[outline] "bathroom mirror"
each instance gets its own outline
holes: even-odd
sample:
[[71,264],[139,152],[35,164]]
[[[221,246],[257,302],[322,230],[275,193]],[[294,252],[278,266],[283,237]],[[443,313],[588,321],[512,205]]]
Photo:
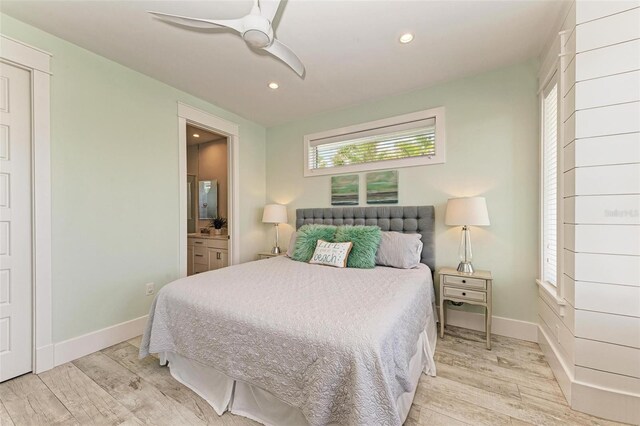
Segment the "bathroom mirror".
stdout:
[[212,219],[217,217],[217,180],[203,180],[199,182],[199,219]]

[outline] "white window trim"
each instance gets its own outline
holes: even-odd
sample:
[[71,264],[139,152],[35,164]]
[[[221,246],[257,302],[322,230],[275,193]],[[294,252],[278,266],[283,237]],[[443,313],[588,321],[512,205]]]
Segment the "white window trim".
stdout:
[[[562,240],[563,218],[561,210],[562,202],[562,194],[561,183],[563,178],[561,170],[561,152],[563,148],[561,141],[561,133],[562,123],[560,119],[561,115],[561,102],[560,84],[557,73],[553,73],[544,88],[540,93],[540,162],[539,166],[540,180],[539,209],[539,218],[540,222],[539,235],[539,279],[536,279],[541,297],[548,301],[554,301],[559,315],[564,316],[564,307],[567,303],[562,296],[563,259],[564,251]],[[545,96],[549,88],[557,84],[558,103],[557,112],[558,117],[557,130],[557,153],[556,188],[557,192],[556,221],[556,286],[550,283],[544,279],[545,258],[544,235],[545,196],[544,189],[544,142],[544,110]]]
[[[393,117],[326,131],[307,135],[304,136],[304,177],[350,173],[427,165],[434,164],[440,164],[445,162],[445,106]],[[350,165],[315,169],[309,169],[309,152],[311,144],[314,140],[328,138],[368,130],[374,128],[394,125],[409,121],[425,120],[423,119],[435,118],[436,123],[435,136],[435,155],[428,157],[416,157]]]
[[[547,74],[540,76],[539,92],[539,126],[540,132],[539,155],[540,160],[539,167],[540,174],[539,183],[539,217],[540,221],[539,232],[539,255],[538,274],[540,278],[536,279],[539,290],[539,295],[545,300],[555,302],[555,309],[560,316],[564,316],[567,302],[565,297],[564,272],[564,157],[565,134],[564,130],[565,104],[563,96],[565,84],[561,70],[566,69],[566,62],[572,58],[566,54],[565,47],[567,36],[565,31],[559,33],[554,42],[559,44],[559,53],[548,68]],[[557,115],[558,113],[557,138],[558,149],[557,154],[557,237],[556,287],[543,280],[544,249],[543,244],[543,224],[542,219],[544,211],[543,199],[544,195],[543,177],[544,141],[543,123],[544,119],[544,95],[547,87],[557,82],[558,98]]]

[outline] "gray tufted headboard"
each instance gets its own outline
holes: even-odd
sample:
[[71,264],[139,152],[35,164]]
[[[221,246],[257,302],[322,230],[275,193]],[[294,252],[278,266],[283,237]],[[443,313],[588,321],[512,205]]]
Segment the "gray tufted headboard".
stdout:
[[422,235],[423,248],[421,258],[421,262],[427,265],[435,274],[435,210],[433,206],[399,206],[377,207],[352,207],[296,209],[296,230],[305,224],[352,225],[361,225],[378,226],[384,231],[394,231],[406,233],[418,233]]

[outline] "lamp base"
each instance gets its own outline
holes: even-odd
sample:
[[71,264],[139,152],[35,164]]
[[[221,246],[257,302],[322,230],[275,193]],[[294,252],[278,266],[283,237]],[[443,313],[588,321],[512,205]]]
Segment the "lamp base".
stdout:
[[272,248],[271,253],[274,254],[279,254],[281,253],[281,249],[277,246],[276,246]]
[[463,273],[467,273],[471,274],[475,271],[471,262],[460,262],[460,263],[457,268],[457,271]]

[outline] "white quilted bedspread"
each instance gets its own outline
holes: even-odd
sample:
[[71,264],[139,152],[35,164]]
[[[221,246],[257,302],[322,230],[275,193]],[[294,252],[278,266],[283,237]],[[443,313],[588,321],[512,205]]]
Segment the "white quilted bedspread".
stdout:
[[395,401],[400,394],[412,390],[408,370],[409,360],[415,352],[418,338],[432,315],[433,289],[430,270],[425,265],[409,270],[378,267],[370,270],[342,269],[296,262],[284,257],[277,257],[200,274],[175,281],[161,289],[152,305],[139,356],[166,351],[172,351],[212,367],[228,376],[267,390],[289,404],[300,409],[311,425],[339,424],[346,425],[399,425],[401,421]]

